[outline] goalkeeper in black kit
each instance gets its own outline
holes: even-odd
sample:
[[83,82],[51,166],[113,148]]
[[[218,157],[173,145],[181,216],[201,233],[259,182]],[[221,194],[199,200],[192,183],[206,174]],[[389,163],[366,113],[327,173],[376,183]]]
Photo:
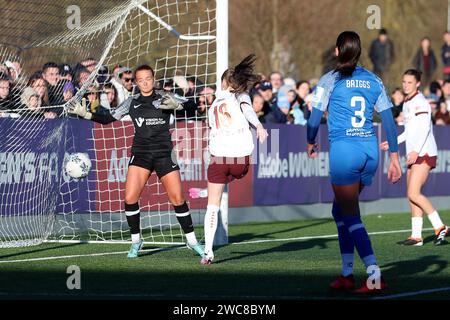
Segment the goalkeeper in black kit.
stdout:
[[157,176],[163,185],[174,208],[177,219],[187,239],[187,245],[202,257],[204,256],[204,248],[197,241],[189,208],[184,198],[178,164],[173,160],[172,155],[173,146],[170,133],[170,116],[174,111],[183,109],[182,98],[170,93],[154,90],[154,71],[149,65],[142,65],[135,70],[134,75],[141,94],[130,97],[114,110],[106,114],[93,114],[87,111],[83,100],[82,104],[78,103],[70,108],[69,112],[83,118],[103,124],[108,124],[120,119],[126,115],[130,116],[133,122],[135,130],[125,187],[125,211],[132,238],[132,244],[127,258],[136,258],[143,244],[140,233],[140,211],[138,200],[152,172],[156,171]]

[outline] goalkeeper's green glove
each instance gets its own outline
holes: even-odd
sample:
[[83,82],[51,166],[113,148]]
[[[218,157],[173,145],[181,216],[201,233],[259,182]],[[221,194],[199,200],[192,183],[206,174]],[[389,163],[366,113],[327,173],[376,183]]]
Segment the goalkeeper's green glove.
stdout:
[[81,101],[81,105],[80,102],[76,101],[72,104],[69,105],[68,112],[70,113],[78,116],[85,119],[90,120],[92,119],[92,113],[87,111],[86,104],[86,100],[84,97]]
[[187,101],[187,99],[176,94],[172,93],[164,93],[163,98],[162,96],[161,102],[159,108],[165,110],[174,110],[176,111],[184,109],[183,104],[183,103]]

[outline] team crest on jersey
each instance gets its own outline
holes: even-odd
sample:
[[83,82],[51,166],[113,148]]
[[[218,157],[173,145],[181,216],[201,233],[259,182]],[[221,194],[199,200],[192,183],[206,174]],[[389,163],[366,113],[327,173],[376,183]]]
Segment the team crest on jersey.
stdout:
[[158,109],[160,107],[161,103],[161,99],[157,99],[159,100],[154,100],[152,103],[154,107]]

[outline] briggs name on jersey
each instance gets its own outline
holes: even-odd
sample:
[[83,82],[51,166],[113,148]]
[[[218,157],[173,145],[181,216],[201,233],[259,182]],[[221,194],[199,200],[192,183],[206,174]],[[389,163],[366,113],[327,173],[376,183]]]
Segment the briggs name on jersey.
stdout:
[[346,80],[346,87],[349,88],[363,88],[370,89],[370,81],[366,80]]

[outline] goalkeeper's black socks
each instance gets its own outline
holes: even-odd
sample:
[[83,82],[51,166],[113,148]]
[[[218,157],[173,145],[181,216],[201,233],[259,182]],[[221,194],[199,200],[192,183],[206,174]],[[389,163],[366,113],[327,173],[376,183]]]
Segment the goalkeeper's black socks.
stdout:
[[135,242],[139,242],[140,240],[140,212],[139,205],[138,203],[130,204],[125,203],[125,211],[127,220],[130,230],[132,237],[132,241]]
[[194,245],[198,244],[194,231],[194,228],[192,219],[191,215],[189,211],[189,207],[185,201],[182,205],[178,206],[174,206],[175,211],[177,219],[182,229],[185,234],[187,241],[190,245]]

